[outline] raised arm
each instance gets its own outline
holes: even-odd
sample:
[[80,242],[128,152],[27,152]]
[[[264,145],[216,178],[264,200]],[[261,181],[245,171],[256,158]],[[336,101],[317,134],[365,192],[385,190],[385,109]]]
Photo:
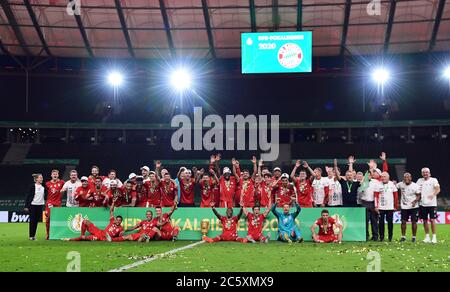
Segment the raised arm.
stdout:
[[243,209],[244,209],[242,205],[240,207],[240,211],[237,216],[238,221],[241,217],[243,213]]
[[309,178],[313,179],[315,178],[315,174],[313,170],[305,160],[303,163],[303,167],[307,169],[311,175],[311,177]]
[[159,182],[161,179],[161,161],[157,160],[155,163],[155,174],[157,182]]
[[220,221],[222,217],[219,213],[218,213],[214,205],[214,202],[211,202],[211,207],[214,214]]
[[275,203],[272,205],[271,210],[274,215],[278,218],[279,218],[279,214],[280,215],[278,211],[276,210],[277,204],[280,200],[281,199],[277,198]]
[[297,201],[295,197],[293,197],[290,199],[294,202],[296,209],[296,210],[293,214],[294,218],[295,218],[300,214],[301,210],[301,208]]
[[291,179],[293,180],[295,179],[295,175],[297,170],[301,165],[301,161],[299,160],[297,160],[291,173]]
[[111,205],[110,210],[110,218],[113,217],[114,217],[114,209],[115,203],[117,199],[118,198],[114,198]]
[[263,161],[261,158],[258,163],[258,173],[261,178],[262,176],[262,171],[261,169],[263,165]]
[[380,156],[380,158],[382,161],[382,171],[384,172],[388,172],[388,165],[387,161],[386,154],[385,152],[382,152]]
[[348,159],[348,170],[350,171],[354,171],[354,164],[356,160],[355,161],[354,156],[349,156]]
[[256,156],[252,156],[251,163],[252,161],[253,167],[253,172],[252,177],[255,177],[258,172],[257,160]]

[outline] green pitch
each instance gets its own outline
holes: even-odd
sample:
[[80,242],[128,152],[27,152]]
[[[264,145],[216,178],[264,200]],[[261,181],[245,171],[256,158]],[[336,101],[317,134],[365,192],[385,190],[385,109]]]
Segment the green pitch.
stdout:
[[[409,242],[401,244],[397,241],[400,236],[400,226],[395,224],[395,243],[372,243],[314,244],[310,242],[290,245],[273,241],[267,245],[230,243],[202,244],[133,268],[129,271],[248,271],[366,271],[368,262],[366,256],[369,251],[378,251],[381,256],[381,271],[450,271],[450,225],[438,225],[438,245],[420,243],[414,244]],[[0,256],[1,260],[0,271],[65,271],[68,263],[67,254],[71,251],[79,252],[81,259],[81,271],[106,271],[127,265],[192,243],[187,241],[139,243],[129,242],[118,243],[100,242],[78,242],[44,241],[44,224],[39,225],[38,241],[32,242],[27,239],[27,224],[13,224],[1,223],[0,228]],[[419,242],[423,239],[423,231],[420,225],[418,237]]]

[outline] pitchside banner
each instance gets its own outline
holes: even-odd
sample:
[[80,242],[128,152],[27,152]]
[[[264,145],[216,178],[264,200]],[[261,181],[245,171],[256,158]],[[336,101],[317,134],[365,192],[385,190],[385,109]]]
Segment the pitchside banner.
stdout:
[[[50,235],[50,239],[58,239],[76,237],[80,235],[81,224],[82,220],[87,219],[94,223],[98,228],[104,229],[109,223],[109,209],[105,208],[53,208],[51,212]],[[201,240],[200,224],[203,219],[207,219],[210,223],[210,229],[207,235],[210,237],[218,236],[221,232],[221,223],[214,215],[210,208],[178,208],[172,216],[172,223],[180,227],[181,231],[178,238],[182,240]],[[343,241],[365,241],[366,237],[365,230],[365,208],[328,208],[331,216],[339,221],[343,226]],[[310,228],[316,219],[320,217],[321,208],[304,208],[301,212],[296,221],[302,233],[305,240],[311,240],[311,235]],[[114,214],[120,215],[124,218],[123,225],[125,229],[133,226],[145,217],[146,208],[117,208]],[[277,218],[270,212],[264,223],[264,233],[270,232],[272,240],[277,238]],[[247,227],[245,215],[243,215],[239,223],[238,230],[239,236],[243,237],[247,235]],[[219,214],[225,214],[226,209],[222,208],[217,208]],[[239,210],[237,207],[233,214],[238,214]],[[169,208],[163,208],[164,213],[169,211]],[[155,213],[154,209],[150,209]]]
[[287,73],[312,72],[312,32],[266,32],[262,33],[241,33],[242,74],[253,73]]

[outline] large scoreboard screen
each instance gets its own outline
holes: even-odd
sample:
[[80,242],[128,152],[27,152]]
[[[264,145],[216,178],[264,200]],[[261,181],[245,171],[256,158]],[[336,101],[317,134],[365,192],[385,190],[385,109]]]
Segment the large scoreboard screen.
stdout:
[[312,32],[268,32],[266,33],[241,33],[241,40],[242,68],[242,74],[259,73],[287,73],[312,72]]

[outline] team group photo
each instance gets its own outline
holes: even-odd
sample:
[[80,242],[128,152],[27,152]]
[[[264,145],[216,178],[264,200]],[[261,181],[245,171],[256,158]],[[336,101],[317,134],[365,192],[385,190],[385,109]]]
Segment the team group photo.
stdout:
[[0,239],[0,272],[162,272],[160,280],[175,288],[266,287],[277,289],[292,281],[286,272],[450,272],[450,2],[445,0],[167,0],[1,0],[0,5],[0,133]]

